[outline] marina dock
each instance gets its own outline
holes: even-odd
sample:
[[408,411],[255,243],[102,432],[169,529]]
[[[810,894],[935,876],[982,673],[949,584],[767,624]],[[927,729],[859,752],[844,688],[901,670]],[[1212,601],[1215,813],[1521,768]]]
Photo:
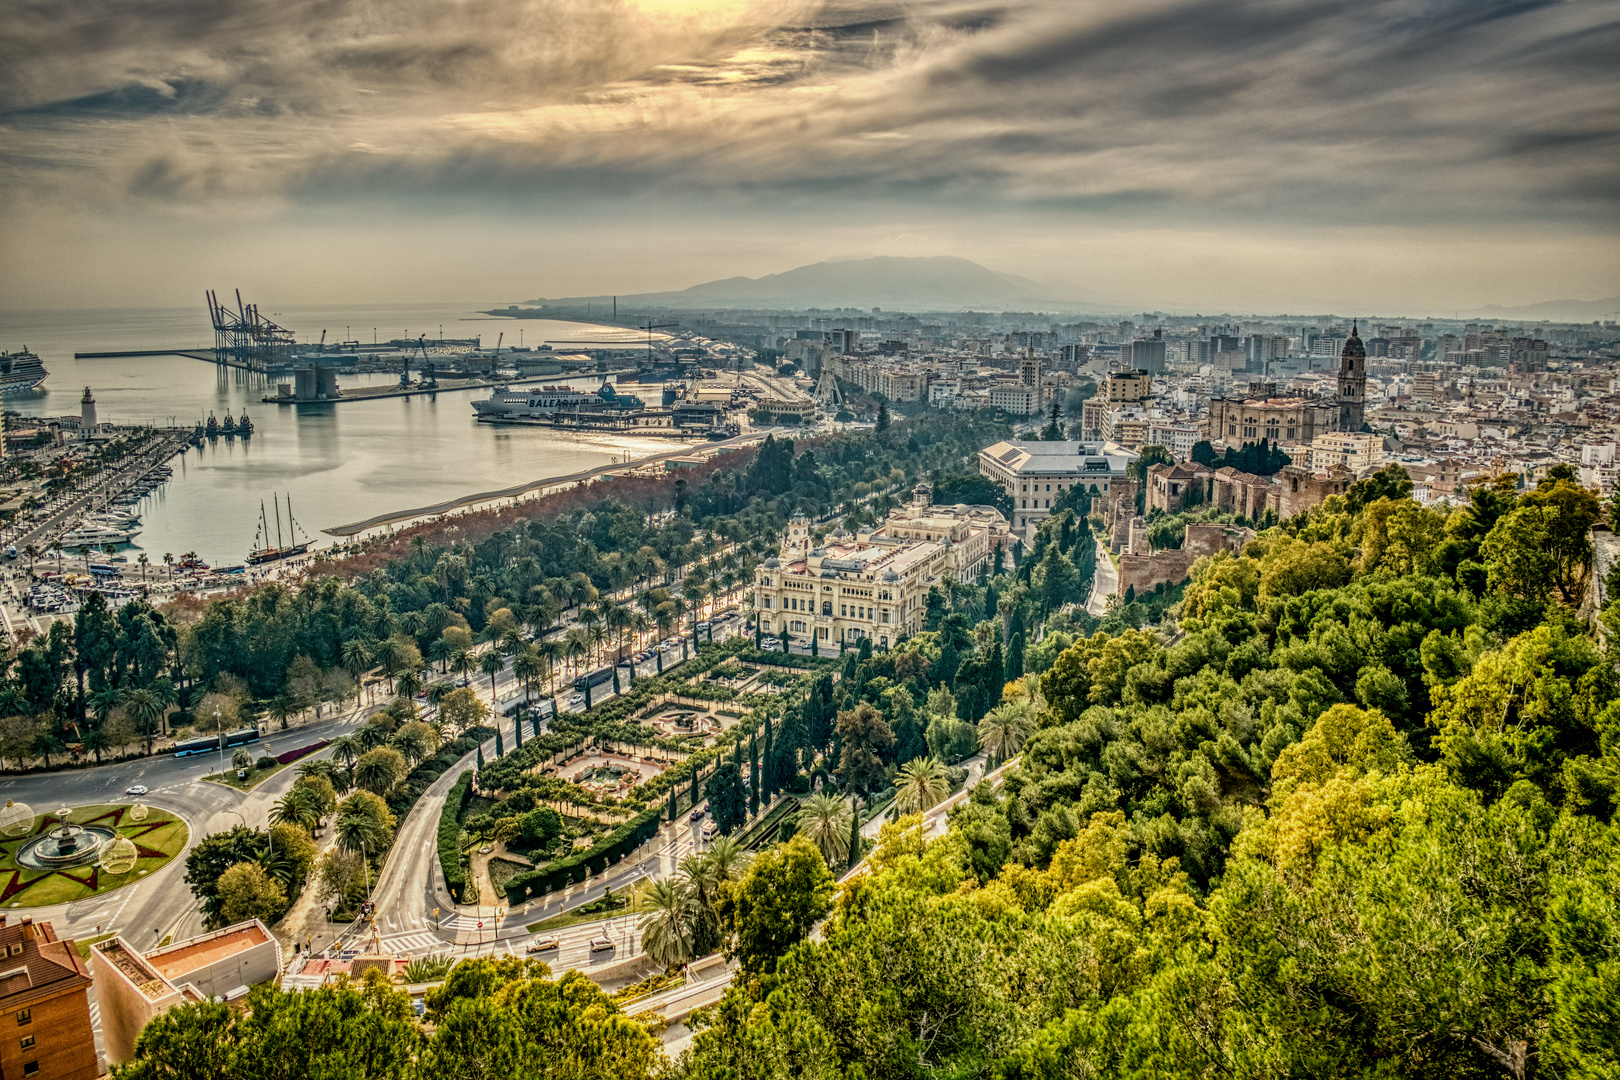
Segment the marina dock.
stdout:
[[604,372],[557,373],[544,375],[492,379],[483,376],[461,379],[439,373],[438,378],[444,381],[439,385],[427,387],[413,386],[402,388],[397,385],[340,388],[338,397],[306,399],[293,396],[265,395],[261,400],[267,404],[290,405],[321,405],[430,395],[438,393],[490,388],[496,386],[510,386],[553,383],[570,378],[603,378],[635,373],[635,368]]

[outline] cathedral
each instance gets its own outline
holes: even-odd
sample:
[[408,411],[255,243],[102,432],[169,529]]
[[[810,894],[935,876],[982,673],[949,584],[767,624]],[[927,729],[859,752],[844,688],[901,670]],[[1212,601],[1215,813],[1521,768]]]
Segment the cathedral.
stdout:
[[1271,385],[1251,384],[1251,396],[1211,399],[1208,433],[1209,440],[1236,446],[1265,439],[1272,443],[1309,444],[1321,435],[1333,432],[1360,432],[1364,422],[1366,353],[1355,324],[1341,351],[1337,398],[1327,400],[1300,396],[1278,397]]

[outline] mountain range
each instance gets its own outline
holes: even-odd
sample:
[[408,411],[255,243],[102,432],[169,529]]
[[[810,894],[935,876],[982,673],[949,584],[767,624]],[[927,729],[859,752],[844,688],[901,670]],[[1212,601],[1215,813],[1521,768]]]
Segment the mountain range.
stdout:
[[[855,307],[913,311],[944,310],[1072,310],[1084,304],[1027,278],[996,272],[965,258],[946,256],[922,257],[881,256],[827,261],[757,278],[733,277],[703,283],[683,290],[618,296],[618,304],[633,307],[651,305],[666,308],[733,306],[801,308]],[[524,306],[580,306],[608,301],[608,296],[529,300]]]

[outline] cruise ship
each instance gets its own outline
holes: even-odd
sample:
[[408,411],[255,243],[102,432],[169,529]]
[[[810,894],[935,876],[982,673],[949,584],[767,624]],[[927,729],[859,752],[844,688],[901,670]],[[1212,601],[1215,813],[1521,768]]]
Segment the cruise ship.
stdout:
[[29,392],[38,388],[49,376],[39,357],[28,350],[26,346],[18,353],[0,353],[0,397]]
[[479,420],[494,422],[546,418],[564,414],[599,415],[641,410],[645,403],[633,395],[617,393],[611,385],[604,383],[597,391],[583,391],[564,386],[549,386],[530,388],[496,388],[487,400],[475,401],[473,405]]

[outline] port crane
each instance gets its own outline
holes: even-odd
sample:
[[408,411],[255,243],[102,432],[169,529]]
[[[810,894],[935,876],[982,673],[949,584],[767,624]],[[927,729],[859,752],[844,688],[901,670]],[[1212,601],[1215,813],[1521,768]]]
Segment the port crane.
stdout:
[[660,329],[679,327],[679,322],[654,323],[650,317],[645,324],[639,324],[638,328],[646,330],[648,335],[647,342],[648,353],[647,358],[648,367],[653,367],[653,331]]

